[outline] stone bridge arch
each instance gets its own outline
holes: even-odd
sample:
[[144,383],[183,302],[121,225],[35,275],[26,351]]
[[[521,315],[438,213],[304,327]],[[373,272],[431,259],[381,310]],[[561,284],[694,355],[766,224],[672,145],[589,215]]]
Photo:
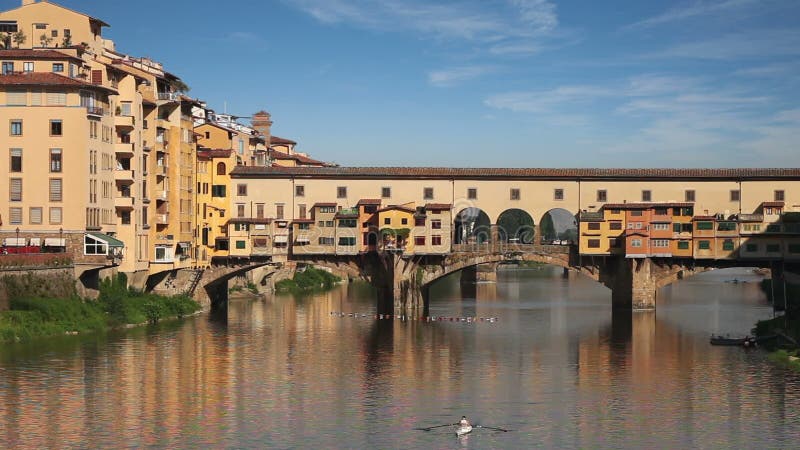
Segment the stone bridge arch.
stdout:
[[515,242],[521,244],[533,244],[536,237],[536,224],[531,214],[522,209],[516,208],[511,208],[502,212],[498,217],[495,224],[497,228],[497,234],[499,241],[504,243]]
[[479,208],[473,206],[462,209],[458,212],[454,219],[454,244],[462,244],[487,243],[492,242],[492,223],[487,213]]
[[574,242],[578,242],[578,222],[575,214],[564,208],[554,208],[545,212],[539,222],[540,240],[544,242],[551,242],[555,240],[568,240]]

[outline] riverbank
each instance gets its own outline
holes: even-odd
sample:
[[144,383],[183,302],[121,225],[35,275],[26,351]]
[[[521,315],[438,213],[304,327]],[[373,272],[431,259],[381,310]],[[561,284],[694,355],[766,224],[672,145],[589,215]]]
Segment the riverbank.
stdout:
[[133,291],[127,288],[125,277],[121,275],[113,279],[107,279],[101,282],[99,299],[95,300],[81,298],[74,292],[64,297],[18,294],[10,299],[10,310],[0,312],[0,342],[7,343],[27,341],[40,338],[87,333],[95,333],[104,332],[110,329],[143,324],[153,324],[163,320],[186,317],[200,310],[200,305],[187,296],[164,296]]
[[324,270],[311,267],[307,267],[302,271],[295,272],[293,278],[279,281],[275,285],[275,291],[278,293],[301,294],[322,291],[330,289],[343,280],[339,277],[334,275]]

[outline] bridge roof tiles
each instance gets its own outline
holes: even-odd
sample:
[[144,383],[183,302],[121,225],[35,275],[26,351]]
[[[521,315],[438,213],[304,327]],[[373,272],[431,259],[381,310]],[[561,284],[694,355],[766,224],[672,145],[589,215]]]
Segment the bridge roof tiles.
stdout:
[[449,210],[453,209],[451,204],[437,203],[428,203],[426,204],[425,205],[425,209],[428,210]]
[[243,223],[264,224],[268,224],[272,223],[273,219],[269,218],[230,218],[227,223],[229,224]]
[[360,199],[357,203],[357,205],[381,205],[382,202],[381,199]]
[[765,201],[767,202],[762,202],[761,206],[764,207],[783,207],[785,206],[785,202],[781,201]]
[[611,203],[602,205],[604,209],[647,209],[652,208],[689,207],[693,207],[694,203],[684,202],[648,202],[636,203],[633,202],[629,203]]
[[321,207],[336,207],[338,204],[334,202],[318,202],[313,205],[312,208]]
[[237,166],[230,175],[235,178],[284,178],[288,177],[369,179],[384,178],[433,179],[485,179],[489,178],[504,179],[574,179],[589,180],[593,179],[612,180],[639,179],[690,180],[720,179],[729,180],[752,179],[800,179],[800,168],[718,168],[714,169],[688,168],[670,169],[666,168],[467,168],[425,167],[283,167]]

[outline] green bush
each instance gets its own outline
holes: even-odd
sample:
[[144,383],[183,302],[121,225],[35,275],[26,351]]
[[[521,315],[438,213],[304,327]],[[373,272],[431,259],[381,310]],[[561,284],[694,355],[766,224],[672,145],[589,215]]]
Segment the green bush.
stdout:
[[296,272],[292,280],[282,280],[276,283],[275,288],[278,293],[300,293],[332,289],[331,288],[342,279],[326,271],[312,267],[308,267],[301,271]]

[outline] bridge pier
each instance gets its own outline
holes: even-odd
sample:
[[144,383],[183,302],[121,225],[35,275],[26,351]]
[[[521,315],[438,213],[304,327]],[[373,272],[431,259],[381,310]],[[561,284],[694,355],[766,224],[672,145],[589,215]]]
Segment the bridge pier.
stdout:
[[657,280],[652,259],[648,258],[635,259],[629,258],[613,258],[608,260],[605,269],[606,273],[606,285],[612,289],[612,305],[613,309],[632,310],[654,310],[656,306],[657,286]]

